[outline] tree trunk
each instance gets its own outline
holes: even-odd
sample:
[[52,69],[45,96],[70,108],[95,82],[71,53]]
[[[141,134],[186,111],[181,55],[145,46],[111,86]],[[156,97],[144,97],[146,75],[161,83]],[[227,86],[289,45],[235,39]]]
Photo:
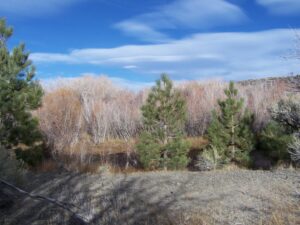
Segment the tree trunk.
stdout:
[[232,132],[231,137],[231,149],[232,147],[231,153],[231,157],[234,158],[235,156],[235,133],[234,118],[232,114],[231,119],[231,124],[232,122],[231,127],[232,125],[231,129],[232,127],[231,132]]
[[[164,164],[163,162],[164,166],[164,170],[167,171],[167,166],[166,162],[168,157],[167,152],[167,150],[165,150],[163,154],[163,158]],[[167,126],[165,123],[164,128],[164,146],[166,146],[168,142],[167,131]]]

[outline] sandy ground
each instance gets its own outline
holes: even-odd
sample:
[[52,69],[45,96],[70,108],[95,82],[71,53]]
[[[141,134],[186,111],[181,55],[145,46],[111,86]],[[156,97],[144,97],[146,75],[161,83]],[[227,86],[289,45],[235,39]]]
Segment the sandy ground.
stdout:
[[[266,224],[261,221],[270,221],[274,215],[279,217],[281,213],[290,218],[281,219],[287,222],[281,224],[300,224],[300,171],[281,170],[275,171],[257,171],[236,170],[232,171],[192,172],[158,172],[123,174],[117,174],[103,173],[99,174],[49,173],[37,174],[29,176],[30,182],[25,188],[33,193],[48,196],[65,202],[72,203],[79,208],[69,206],[91,224],[203,224]],[[20,196],[15,200],[15,204],[9,209],[1,213],[0,224],[20,225],[35,224],[43,225],[62,224],[74,224],[70,218],[70,214],[55,206],[43,202]],[[193,222],[196,217],[198,222]]]

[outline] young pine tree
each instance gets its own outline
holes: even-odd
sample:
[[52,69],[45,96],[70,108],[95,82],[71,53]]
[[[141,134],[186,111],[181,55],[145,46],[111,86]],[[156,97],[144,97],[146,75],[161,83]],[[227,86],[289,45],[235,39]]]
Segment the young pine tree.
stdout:
[[174,90],[172,83],[166,74],[163,74],[149,94],[146,104],[142,108],[143,120],[145,129],[140,136],[137,148],[141,161],[145,168],[152,169],[164,168],[165,170],[170,169],[178,169],[183,168],[188,164],[187,153],[190,144],[184,140],[184,128],[186,120],[186,106],[185,101],[178,91]]
[[249,152],[253,149],[254,143],[254,136],[251,130],[252,116],[248,111],[242,112],[243,108],[243,99],[238,98],[237,95],[238,93],[234,86],[234,82],[230,82],[229,88],[224,90],[226,97],[225,101],[219,100],[218,103],[220,110],[219,115],[215,110],[213,113],[213,118],[211,123],[208,129],[208,138],[210,142],[212,149],[218,150],[218,155],[220,155],[220,161],[223,163],[235,162],[242,165],[248,165],[249,161]]
[[[12,28],[6,26],[5,20],[0,19],[0,144],[9,150],[16,150],[17,157],[22,159],[29,164],[34,164],[41,156],[41,149],[38,145],[41,141],[41,136],[38,130],[38,121],[32,117],[31,112],[33,110],[40,106],[43,93],[42,88],[33,79],[35,72],[34,68],[31,64],[28,53],[24,52],[25,46],[22,44],[10,51],[6,44],[13,32]],[[25,152],[18,148],[22,145],[23,146],[22,150],[27,149]]]

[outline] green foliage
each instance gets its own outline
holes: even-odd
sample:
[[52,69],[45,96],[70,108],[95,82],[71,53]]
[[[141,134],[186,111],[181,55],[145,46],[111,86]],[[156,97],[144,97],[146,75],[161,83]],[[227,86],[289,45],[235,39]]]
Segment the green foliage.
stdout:
[[[7,150],[17,149],[21,146],[25,146],[30,150],[36,149],[38,144],[40,144],[42,139],[41,135],[38,129],[38,121],[32,117],[31,111],[36,109],[40,106],[43,93],[41,86],[33,80],[35,72],[35,70],[29,58],[29,53],[25,52],[25,45],[23,44],[16,47],[11,51],[7,47],[6,43],[11,36],[13,32],[12,28],[6,26],[5,20],[1,19],[0,22],[0,144],[4,146]],[[29,155],[33,156],[35,152],[31,152]]]
[[286,131],[283,126],[282,126],[278,123],[274,121],[271,121],[263,130],[259,137],[258,148],[261,151],[263,151],[264,155],[276,161],[282,160],[286,160],[289,157],[287,149],[288,149],[288,145],[292,142],[292,135],[286,133]]
[[32,147],[27,150],[16,149],[15,151],[16,157],[19,160],[23,161],[28,165],[33,167],[37,165],[37,164],[41,162],[44,156],[44,154],[42,146],[36,146]]
[[187,165],[188,161],[186,154],[190,144],[182,138],[184,138],[184,128],[186,120],[186,104],[179,92],[174,90],[171,80],[164,73],[149,94],[146,104],[142,108],[143,118],[145,130],[141,134],[137,148],[141,161],[145,168],[150,169],[156,169],[160,168],[169,169],[178,169],[183,168]]
[[219,100],[218,103],[220,109],[220,113],[213,111],[212,121],[208,129],[208,138],[210,142],[211,150],[217,149],[220,160],[223,163],[235,162],[241,165],[248,166],[250,162],[249,152],[253,149],[254,143],[254,135],[251,129],[251,125],[253,121],[253,117],[246,109],[243,113],[243,99],[238,98],[237,93],[238,95],[237,89],[235,89],[233,81],[229,83],[229,88],[224,91],[226,96],[226,100]]
[[148,169],[155,169],[160,167],[161,159],[161,145],[157,142],[160,140],[154,138],[150,133],[146,132],[142,132],[142,133],[139,139],[137,146],[138,151],[140,160],[143,166]]
[[187,157],[187,152],[190,147],[190,143],[187,141],[182,138],[184,137],[176,136],[176,138],[172,141],[167,144],[165,149],[162,150],[168,153],[167,161],[167,168],[174,169],[181,169],[186,167],[189,162],[188,158]]

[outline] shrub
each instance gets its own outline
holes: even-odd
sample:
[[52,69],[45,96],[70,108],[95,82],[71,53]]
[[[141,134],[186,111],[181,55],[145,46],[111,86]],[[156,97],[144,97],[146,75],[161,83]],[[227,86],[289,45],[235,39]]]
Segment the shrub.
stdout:
[[209,149],[205,149],[201,155],[201,156],[198,157],[198,167],[199,167],[205,170],[209,170],[214,169],[214,170],[221,167],[223,162],[222,159],[221,155],[220,155],[218,150],[215,146],[211,145]]
[[145,130],[141,134],[137,148],[141,161],[146,169],[152,169],[162,168],[166,169],[178,169],[183,168],[188,164],[187,151],[189,147],[189,143],[183,139],[184,137],[184,127],[186,120],[186,109],[185,102],[180,93],[174,90],[171,80],[167,76],[163,74],[151,91],[148,96],[147,102],[142,108],[144,127]]
[[289,155],[287,149],[292,140],[292,136],[291,135],[286,133],[286,131],[283,126],[282,126],[278,123],[274,121],[271,121],[263,130],[259,136],[258,147],[259,151],[262,151],[263,154],[268,157],[275,161],[284,160],[288,159]]
[[293,141],[290,143],[288,147],[289,147],[289,152],[291,156],[291,159],[297,164],[295,165],[300,165],[300,142],[299,133],[298,135],[294,135],[293,137]]
[[299,163],[299,145],[300,125],[300,95],[294,95],[289,97],[281,100],[272,108],[271,113],[273,120],[277,121],[279,124],[283,126],[287,134],[289,134],[293,136],[293,140],[289,140],[289,146],[286,147],[286,151],[290,153],[291,158],[294,162]]
[[287,132],[292,133],[299,132],[300,130],[300,96],[298,95],[293,95],[279,101],[271,110],[271,115],[274,121],[276,121],[283,126],[284,126]]
[[224,91],[226,98],[225,100],[219,100],[218,105],[219,103],[220,113],[213,111],[213,118],[211,123],[208,129],[208,138],[211,146],[210,151],[217,149],[218,153],[222,159],[223,163],[235,162],[241,165],[248,166],[250,162],[249,152],[253,149],[254,143],[254,135],[251,129],[251,125],[253,121],[253,117],[247,110],[243,113],[243,99],[237,97],[238,91],[235,89],[233,81],[229,83],[229,88]]

